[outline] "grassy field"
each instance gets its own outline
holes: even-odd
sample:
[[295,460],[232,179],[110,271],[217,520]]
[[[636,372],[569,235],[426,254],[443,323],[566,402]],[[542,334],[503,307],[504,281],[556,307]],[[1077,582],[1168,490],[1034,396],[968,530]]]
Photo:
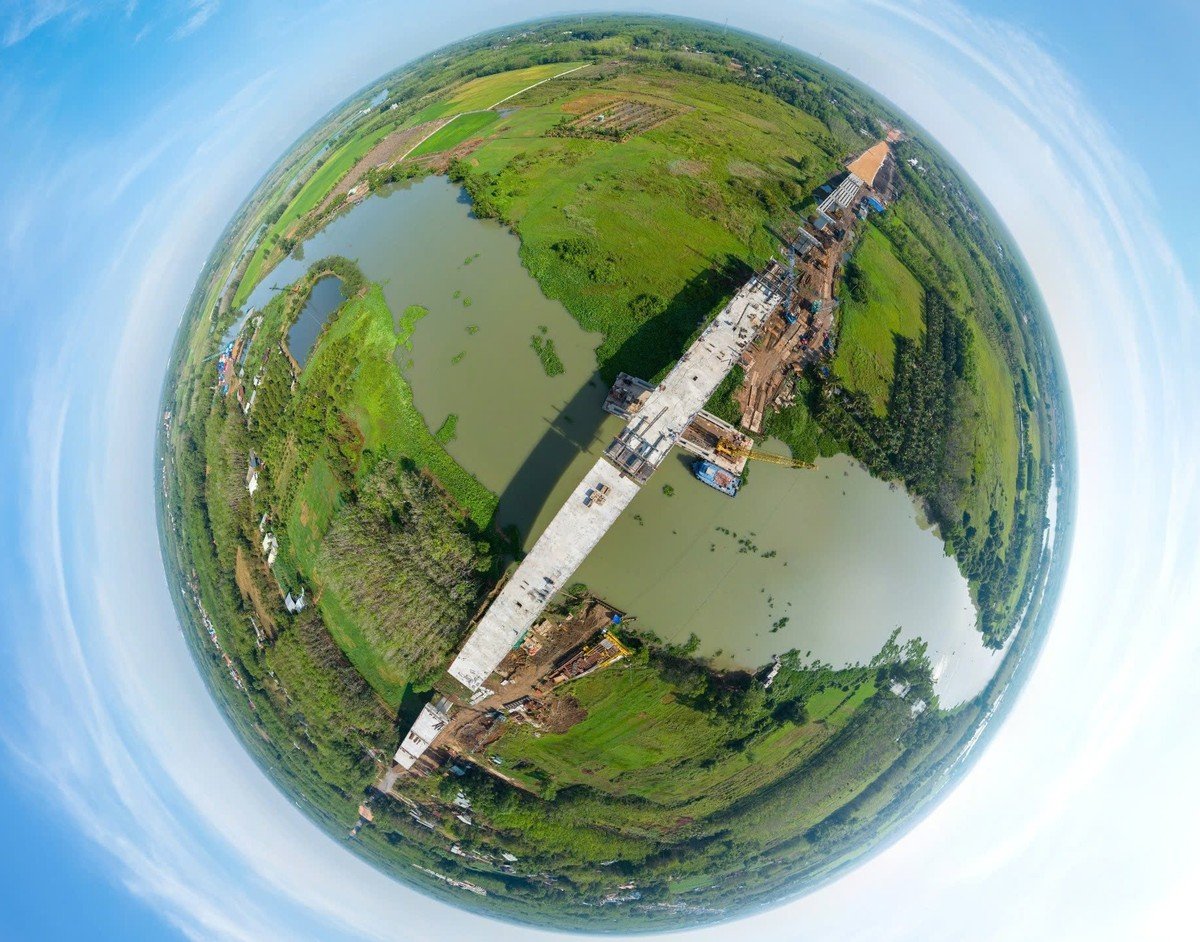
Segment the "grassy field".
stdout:
[[406,695],[411,679],[408,672],[380,657],[377,645],[365,637],[357,621],[346,609],[341,599],[335,591],[324,591],[320,601],[320,612],[330,633],[355,669],[388,706],[394,709],[398,707]]
[[382,128],[365,133],[353,135],[327,155],[324,162],[295,195],[278,221],[267,231],[252,257],[234,298],[234,307],[243,304],[264,274],[263,265],[274,244],[273,237],[287,232],[291,226],[320,204],[328,193],[356,162],[387,134],[392,128]]
[[536,788],[539,781],[552,781],[556,788],[582,784],[615,797],[632,797],[695,819],[720,812],[732,802],[773,784],[831,740],[875,690],[873,684],[859,675],[848,692],[834,686],[811,697],[807,722],[777,724],[734,749],[730,745],[745,736],[745,723],[725,720],[712,711],[688,705],[684,696],[643,657],[587,677],[567,687],[563,694],[573,695],[589,716],[562,735],[538,734],[527,727],[516,728],[490,751]]
[[347,611],[336,593],[324,588],[322,575],[318,565],[318,548],[333,519],[339,500],[338,485],[325,459],[319,456],[311,465],[288,515],[288,534],[298,570],[320,591],[318,603],[322,617],[332,636],[354,667],[389,706],[395,708],[401,703],[410,679],[407,674],[379,657],[376,649],[363,635],[356,621]]
[[430,472],[481,528],[487,526],[494,512],[496,497],[451,458],[426,425],[412,402],[412,392],[394,362],[393,352],[397,346],[409,346],[411,329],[426,310],[416,305],[406,309],[397,330],[380,288],[373,285],[365,297],[347,305],[331,326],[327,337],[310,362],[340,339],[351,339],[360,359],[353,382],[342,404],[346,413],[352,417],[362,436],[364,449],[375,451],[387,451],[406,456],[419,467]]
[[474,79],[457,88],[443,101],[428,106],[416,116],[418,120],[428,120],[448,114],[489,109],[510,98],[528,87],[552,78],[583,64],[582,62],[568,63],[551,63],[500,72]]
[[1014,520],[1015,481],[1020,453],[1012,379],[994,342],[975,327],[974,347],[977,352],[976,397],[977,408],[970,451],[972,456],[971,479],[982,483],[973,492],[980,497],[990,492],[993,498],[989,501],[976,500],[972,515],[976,519],[983,519],[994,509],[999,513],[1006,542]]
[[844,289],[840,292],[841,304],[838,311],[839,345],[833,364],[833,371],[847,387],[866,394],[879,415],[885,414],[894,372],[895,338],[901,336],[917,339],[924,330],[923,290],[919,282],[897,257],[886,237],[874,226],[866,226],[853,256],[865,284],[865,300],[857,301]]
[[531,86],[572,70],[583,63],[555,63],[499,72],[470,81],[454,90],[446,99],[429,105],[416,115],[400,124],[368,127],[354,132],[343,142],[337,145],[291,200],[280,218],[267,229],[252,255],[233,302],[234,306],[242,305],[265,272],[264,267],[277,239],[321,203],[325,196],[359,159],[388,134],[397,129],[452,114],[458,116],[416,148],[410,156],[416,158],[451,148],[481,131],[497,119],[499,114],[485,110]]
[[498,114],[492,110],[461,114],[433,134],[414,149],[408,156],[416,158],[450,149],[476,135],[497,120]]
[[[838,155],[813,118],[738,85],[647,67],[581,84],[567,76],[526,93],[516,120],[495,125],[456,176],[464,181],[479,214],[497,216],[518,231],[523,261],[549,297],[560,299],[585,328],[604,334],[597,358],[606,378],[621,370],[653,379],[665,373],[704,321],[745,277],[777,249],[777,229],[786,228],[809,203],[815,187],[839,169]],[[1009,558],[1009,532],[1019,518],[1018,460],[1032,443],[1019,435],[1015,412],[1016,371],[1029,369],[1024,351],[1007,343],[1017,321],[977,236],[940,209],[948,200],[928,187],[920,196],[904,195],[862,233],[850,266],[859,281],[853,293],[842,279],[833,378],[884,420],[894,391],[898,341],[924,342],[926,293],[935,290],[967,324],[972,373],[944,395],[952,416],[945,431],[899,430],[892,434],[927,442],[925,465],[934,464],[936,473],[905,476],[904,468],[875,466],[876,473],[906,481],[932,508],[976,595],[1006,571],[1005,606],[990,598],[985,627],[990,636],[1010,624],[1024,578],[1012,563],[1029,552],[1018,544]],[[547,123],[622,98],[655,102],[675,115],[648,132],[621,142],[547,136]],[[865,446],[842,443],[814,417],[810,396],[821,396],[822,379],[806,377],[797,405],[768,419],[767,431],[782,438],[802,459]]]
[[644,663],[624,664],[573,683],[570,692],[588,712],[588,718],[564,734],[535,736],[525,728],[503,739],[498,753],[510,764],[522,759],[543,769],[559,787],[584,783],[618,796],[637,789],[638,774],[659,765],[671,765],[686,758],[710,756],[719,743],[710,717],[679,702],[674,688]]
[[[496,498],[450,458],[442,442],[426,426],[411,402],[411,392],[394,361],[394,350],[408,345],[413,327],[428,311],[413,305],[394,320],[379,287],[372,285],[346,302],[332,317],[322,332],[302,373],[292,403],[282,406],[291,416],[274,431],[259,430],[259,449],[266,459],[274,507],[287,527],[279,533],[281,549],[276,573],[289,572],[288,583],[307,583],[315,597],[325,626],[355,669],[390,707],[397,708],[415,677],[363,630],[348,599],[333,586],[346,580],[343,570],[330,571],[328,554],[321,551],[331,527],[358,481],[373,465],[363,457],[398,456],[431,475],[475,526],[485,528],[494,511]],[[272,347],[271,337],[282,336],[306,295],[295,290],[268,307],[252,352]],[[352,433],[341,438],[314,441],[304,433],[304,421],[328,407],[334,410],[336,428],[352,427]],[[269,372],[262,388],[264,407],[281,408],[273,391],[290,380]]]
[[281,231],[286,230],[287,226],[307,213],[321,202],[330,189],[350,170],[352,166],[389,132],[391,128],[380,128],[372,131],[354,135],[338,146],[329,154],[321,166],[299,191],[280,220]]
[[338,483],[324,457],[319,455],[310,466],[288,516],[288,532],[298,567],[305,572],[311,572],[315,561],[317,548],[333,517],[338,499]]
[[551,63],[499,73],[474,80],[457,91],[450,101],[451,106],[457,110],[468,111],[483,108],[492,108],[512,98],[524,89],[577,69],[586,63],[581,62]]
[[[513,224],[522,240],[522,258],[548,295],[561,300],[586,328],[606,334],[598,355],[605,376],[622,369],[651,378],[668,368],[703,318],[722,302],[749,265],[761,263],[775,247],[767,225],[781,225],[808,185],[835,166],[829,155],[807,142],[820,125],[802,113],[739,87],[654,71],[619,76],[587,86],[589,95],[652,95],[672,101],[680,112],[658,128],[622,143],[561,138],[528,146],[529,135],[539,127],[532,113],[565,116],[562,106],[582,97],[567,77],[521,96],[528,123],[500,129],[471,156],[481,169],[502,166],[491,189],[499,216]],[[744,175],[730,176],[730,162]]]

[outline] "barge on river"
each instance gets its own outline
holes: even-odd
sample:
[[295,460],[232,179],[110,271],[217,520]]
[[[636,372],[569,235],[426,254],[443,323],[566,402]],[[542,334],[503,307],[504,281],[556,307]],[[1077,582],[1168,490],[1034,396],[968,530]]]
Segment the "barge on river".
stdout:
[[731,497],[736,496],[741,483],[741,478],[711,461],[699,459],[692,464],[692,472],[698,480]]

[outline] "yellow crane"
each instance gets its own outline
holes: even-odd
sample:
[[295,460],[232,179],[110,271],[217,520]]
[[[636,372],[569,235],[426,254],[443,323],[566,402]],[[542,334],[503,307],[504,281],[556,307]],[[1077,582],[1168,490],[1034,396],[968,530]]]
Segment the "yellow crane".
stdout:
[[742,458],[766,462],[793,468],[811,468],[816,467],[810,462],[786,456],[778,455],[760,451],[754,451],[751,443],[732,442],[728,439],[722,439],[717,444],[715,448],[716,453],[732,460],[736,460]]

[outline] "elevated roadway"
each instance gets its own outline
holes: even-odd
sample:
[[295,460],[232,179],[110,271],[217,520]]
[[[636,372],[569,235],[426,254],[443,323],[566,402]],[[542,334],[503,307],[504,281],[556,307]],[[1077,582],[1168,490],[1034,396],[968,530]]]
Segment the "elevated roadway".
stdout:
[[[661,383],[651,391],[639,409],[568,498],[474,628],[447,671],[477,698],[487,695],[486,681],[541,615],[554,594],[562,588],[649,479],[752,342],[782,299],[779,270],[775,264],[746,283],[717,315]],[[409,769],[430,744],[441,711],[432,705],[425,708],[396,755],[396,762]]]

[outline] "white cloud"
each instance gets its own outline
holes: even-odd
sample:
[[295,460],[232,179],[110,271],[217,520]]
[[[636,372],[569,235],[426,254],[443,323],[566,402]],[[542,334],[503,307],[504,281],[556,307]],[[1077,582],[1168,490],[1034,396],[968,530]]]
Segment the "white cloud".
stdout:
[[220,0],[189,0],[187,20],[173,33],[173,38],[182,39],[194,33],[203,27],[218,10],[220,6]]
[[[7,0],[6,4],[0,4],[0,47],[16,46],[47,25],[54,23],[72,24],[106,15],[119,14],[124,20],[131,20],[139,13],[140,5],[137,0]],[[220,9],[220,0],[173,0],[170,10],[151,8],[149,15],[153,18],[171,18],[182,14],[183,20],[172,32],[172,38],[182,39],[201,29]],[[147,21],[135,32],[132,42],[136,44],[153,28],[152,22]]]
[[13,0],[13,5],[0,14],[0,45],[9,46],[17,44],[48,23],[67,14],[80,9],[80,4],[74,0]]
[[137,0],[6,0],[0,7],[0,47],[7,47],[19,44],[46,26],[55,23],[71,26],[107,14],[118,13],[126,19],[132,18],[139,6]]

